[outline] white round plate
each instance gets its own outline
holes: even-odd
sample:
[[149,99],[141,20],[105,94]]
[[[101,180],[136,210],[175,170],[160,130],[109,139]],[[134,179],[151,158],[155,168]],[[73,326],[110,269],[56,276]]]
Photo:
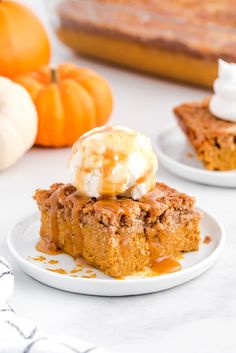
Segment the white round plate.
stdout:
[[[7,241],[9,249],[22,270],[30,276],[43,283],[59,289],[71,292],[94,295],[113,296],[135,295],[156,292],[180,285],[198,276],[208,269],[214,262],[219,255],[225,242],[225,235],[222,227],[212,216],[203,211],[204,215],[201,224],[201,234],[203,238],[207,235],[211,235],[211,242],[207,244],[201,242],[199,251],[185,254],[181,261],[182,269],[178,272],[152,277],[146,277],[142,274],[133,276],[129,276],[122,280],[118,280],[106,275],[100,271],[84,263],[81,271],[76,273],[70,274],[76,266],[73,258],[66,254],[52,255],[45,255],[36,250],[35,245],[38,239],[39,229],[40,223],[38,214],[34,214],[16,224],[9,233]],[[47,270],[56,270],[60,268],[65,270],[68,274],[61,274]],[[91,272],[95,278],[84,278],[81,276],[90,276]],[[48,262],[55,259],[59,263],[53,264]],[[39,259],[44,261],[38,261]]]
[[204,184],[225,187],[229,187],[236,188],[236,170],[230,171],[229,172],[213,171],[206,170],[201,162],[195,158],[195,153],[180,128],[176,125],[165,130],[156,136],[156,145],[155,145],[160,162],[172,173],[192,181]]

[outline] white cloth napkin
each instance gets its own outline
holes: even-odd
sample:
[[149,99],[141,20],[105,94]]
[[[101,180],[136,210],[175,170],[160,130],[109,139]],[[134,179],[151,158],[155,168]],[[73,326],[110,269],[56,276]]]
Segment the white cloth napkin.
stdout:
[[104,350],[81,340],[65,337],[59,337],[47,335],[36,327],[36,326],[26,319],[17,317],[13,308],[7,301],[10,297],[12,295],[14,283],[14,277],[10,266],[5,259],[0,256],[0,353],[91,353],[106,353]]

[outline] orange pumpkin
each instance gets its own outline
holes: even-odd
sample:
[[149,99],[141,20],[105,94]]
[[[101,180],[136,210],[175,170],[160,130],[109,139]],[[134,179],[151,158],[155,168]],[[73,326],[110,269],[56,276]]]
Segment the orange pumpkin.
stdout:
[[50,48],[47,35],[41,23],[38,19],[32,12],[22,5],[11,1],[0,0],[0,75],[10,77],[8,78],[13,78],[17,75],[22,74],[30,70],[34,70],[43,65],[48,64],[50,57]]
[[39,120],[38,127],[38,133],[35,144],[51,147],[60,147],[72,145],[78,137],[88,130],[106,123],[112,111],[112,97],[110,88],[106,80],[87,68],[81,68],[69,63],[59,65],[56,70],[52,70],[48,67],[44,67],[38,70],[16,78],[15,81],[19,83],[27,89],[36,105]]

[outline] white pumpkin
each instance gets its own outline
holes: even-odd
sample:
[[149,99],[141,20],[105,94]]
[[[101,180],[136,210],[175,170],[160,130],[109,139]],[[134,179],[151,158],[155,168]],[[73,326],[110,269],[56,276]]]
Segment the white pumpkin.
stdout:
[[33,102],[28,92],[20,85],[4,77],[0,77],[0,171],[14,164],[34,143],[37,131],[37,113]]

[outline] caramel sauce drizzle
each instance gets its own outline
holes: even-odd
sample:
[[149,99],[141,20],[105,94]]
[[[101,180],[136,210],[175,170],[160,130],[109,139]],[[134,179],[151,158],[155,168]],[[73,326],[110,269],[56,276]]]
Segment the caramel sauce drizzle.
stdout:
[[176,272],[180,270],[182,268],[180,263],[172,258],[162,257],[163,258],[158,258],[153,261],[152,262],[150,267],[153,272],[160,275],[165,274]]
[[46,270],[60,274],[67,274],[67,271],[61,268],[55,269],[46,268]]
[[192,152],[187,152],[186,155],[188,158],[193,158],[194,156]]
[[57,264],[60,262],[57,260],[51,259],[53,260],[49,260],[48,263],[49,264]]
[[42,262],[46,260],[47,259],[43,256],[37,256],[39,257],[31,258],[35,261]]
[[103,155],[103,159],[104,163],[103,162],[102,172],[103,178],[100,193],[104,195],[111,195],[115,197],[116,196],[117,188],[121,188],[123,184],[126,184],[126,180],[125,175],[120,182],[114,183],[109,180],[109,177],[112,173],[112,171],[117,164],[117,161],[121,162],[119,163],[124,163],[128,158],[128,153],[125,154],[117,151],[115,151],[107,147]]
[[89,279],[96,278],[96,274],[94,273],[90,275],[86,275],[80,277],[82,278],[88,278]]
[[58,195],[61,190],[62,189],[59,189],[52,194],[49,199],[50,209],[50,239],[52,243],[57,244],[58,240],[58,225],[57,221],[58,203]]
[[64,185],[57,190],[52,193],[48,200],[47,200],[50,206],[50,220],[49,224],[50,230],[50,241],[56,245],[58,245],[58,226],[57,217],[59,204],[58,197],[59,193],[69,186],[69,184],[65,184],[67,185]]
[[[107,147],[101,157],[101,155],[95,151],[93,151],[93,159],[101,161],[101,173],[103,176],[99,192],[99,194],[106,196],[115,197],[117,193],[117,190],[122,190],[127,183],[127,176],[124,172],[121,178],[115,183],[111,181],[110,177],[114,168],[118,161],[122,165],[126,162],[130,154],[133,150],[133,144],[126,142],[125,152],[115,151],[111,148]],[[82,185],[84,181],[84,175],[93,171],[90,167],[85,167],[85,159],[84,146],[83,141],[91,137],[91,136],[109,132],[113,130],[113,126],[107,126],[97,131],[93,131],[82,136],[74,145],[72,150],[72,154],[77,153],[80,145],[82,159],[81,164],[81,168],[77,172],[76,177],[77,181],[77,185]],[[146,171],[145,175],[140,178],[135,182],[139,184],[144,182],[150,178],[152,181],[153,168],[151,167]],[[131,140],[132,142],[134,137],[136,137],[136,133],[130,131]],[[117,130],[115,131],[118,133],[123,133],[123,130]],[[155,182],[153,179],[153,184]]]
[[[106,150],[103,156],[104,159],[103,170],[102,174],[108,176],[110,175],[113,167],[115,166],[116,162],[114,158],[115,156],[114,152],[110,149],[106,149]],[[78,150],[78,145],[81,144],[82,151],[84,149],[83,142],[85,140],[93,135],[102,134],[102,133],[112,131],[113,127],[111,126],[104,126],[103,128],[97,131],[93,131],[82,136],[79,139],[74,145],[72,151],[72,153],[76,153]],[[114,194],[115,197],[115,192],[116,186],[112,183],[108,182],[106,177],[104,177],[102,182],[101,189],[102,189],[104,194]],[[83,184],[83,181],[84,173],[88,173],[91,171],[90,170],[83,168],[82,170],[78,171],[76,177],[78,181],[78,184]],[[84,163],[84,159],[85,153],[82,152],[82,159],[81,164],[82,166],[86,163]],[[98,154],[94,153],[94,157],[100,158],[102,157]]]
[[[75,273],[82,271],[82,269],[73,269],[69,271],[66,270],[62,268],[55,268],[57,269],[50,268],[46,268],[48,271],[56,273],[65,275],[69,275],[71,277],[80,277]],[[95,278],[96,276],[96,274],[92,272],[89,272],[88,275],[80,276],[82,278]],[[87,274],[87,271],[86,272]]]
[[[64,185],[57,190],[49,197],[48,201],[50,208],[49,227],[50,233],[48,238],[41,237],[36,246],[36,249],[41,252],[52,255],[56,255],[62,252],[58,249],[59,245],[58,236],[59,235],[58,222],[57,218],[59,205],[58,198],[60,192],[68,186],[68,184]],[[82,252],[82,247],[83,241],[80,227],[79,218],[79,211],[85,204],[89,198],[81,196],[78,191],[76,191],[69,195],[65,198],[64,202],[72,202],[72,206],[70,223],[72,223],[74,232],[72,232],[73,242],[72,241],[73,249],[73,254],[78,257]]]
[[75,191],[75,192],[68,196],[67,197],[65,201],[66,203],[68,202],[72,202],[72,207],[73,205],[71,212],[73,228],[74,232],[72,232],[72,236],[73,240],[72,245],[73,243],[73,254],[75,254],[75,256],[82,254],[83,244],[83,239],[81,230],[80,225],[79,216],[79,212],[89,199],[88,197],[84,197],[80,195],[78,191]]
[[50,241],[49,239],[45,238],[39,238],[41,239],[37,242],[36,247],[37,250],[43,253],[51,255],[56,255],[61,253],[61,251],[57,249],[55,244]]
[[143,183],[149,179],[152,179],[153,173],[153,167],[150,167],[143,176],[142,176],[138,179],[136,181],[137,184],[139,184]]
[[82,268],[75,268],[71,270],[70,269],[70,274],[74,274],[79,272],[82,271]]
[[210,243],[212,239],[211,240],[211,236],[207,235],[204,237],[203,243],[208,244]]
[[117,200],[110,199],[106,198],[108,199],[102,199],[98,201],[97,200],[96,207],[100,208],[104,208],[109,210],[115,213],[115,214],[119,214],[120,212],[120,207],[118,202],[117,201]]

